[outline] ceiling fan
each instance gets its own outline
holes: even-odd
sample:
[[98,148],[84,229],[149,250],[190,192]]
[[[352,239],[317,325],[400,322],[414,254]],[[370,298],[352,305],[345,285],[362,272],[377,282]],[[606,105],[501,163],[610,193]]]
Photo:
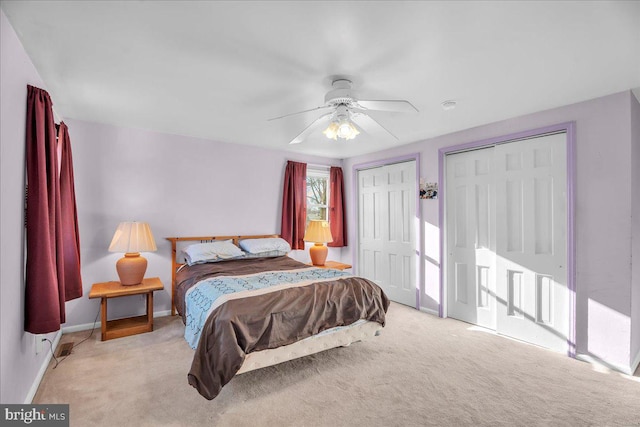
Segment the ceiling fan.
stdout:
[[332,89],[325,96],[325,104],[315,108],[301,111],[273,118],[268,121],[276,120],[295,115],[315,111],[329,111],[316,119],[291,141],[290,145],[300,143],[308,136],[328,124],[323,133],[329,138],[336,140],[340,138],[348,140],[354,138],[362,130],[373,136],[384,137],[391,136],[397,140],[398,138],[367,114],[368,111],[413,112],[419,112],[408,100],[365,100],[356,98],[352,93],[352,82],[344,78],[339,78],[332,81]]

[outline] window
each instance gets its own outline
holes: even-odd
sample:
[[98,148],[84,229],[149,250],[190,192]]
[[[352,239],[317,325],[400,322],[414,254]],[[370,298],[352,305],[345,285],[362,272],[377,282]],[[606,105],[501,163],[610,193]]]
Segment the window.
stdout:
[[306,179],[307,185],[307,213],[306,224],[308,225],[309,221],[314,220],[329,220],[328,214],[329,190],[329,171],[325,170],[308,170]]

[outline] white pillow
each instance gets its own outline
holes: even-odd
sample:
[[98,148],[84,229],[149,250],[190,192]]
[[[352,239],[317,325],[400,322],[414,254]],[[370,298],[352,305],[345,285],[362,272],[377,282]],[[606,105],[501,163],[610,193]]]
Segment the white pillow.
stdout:
[[189,265],[200,263],[220,261],[221,260],[241,257],[245,254],[237,247],[233,243],[231,239],[226,241],[220,241],[189,245],[183,250],[186,260]]
[[287,241],[281,238],[261,238],[257,239],[245,239],[240,241],[240,247],[245,251],[252,254],[260,254],[266,252],[277,251],[287,253],[291,251],[291,247]]

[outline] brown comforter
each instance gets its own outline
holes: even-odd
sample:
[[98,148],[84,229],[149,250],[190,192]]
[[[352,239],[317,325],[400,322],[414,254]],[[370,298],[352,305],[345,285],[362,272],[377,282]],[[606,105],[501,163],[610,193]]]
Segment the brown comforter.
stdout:
[[[389,301],[383,291],[371,281],[358,277],[345,277],[333,280],[325,281],[227,301],[213,311],[206,321],[199,341],[188,377],[189,382],[201,395],[210,400],[216,397],[224,385],[230,381],[240,368],[247,353],[287,345],[334,327],[349,325],[361,319],[377,322],[384,326]],[[184,295],[187,289],[203,279],[217,275],[245,275],[263,271],[286,270],[310,267],[288,257],[266,258],[227,261],[218,263],[197,265],[183,269],[177,275],[177,306],[184,319]]]

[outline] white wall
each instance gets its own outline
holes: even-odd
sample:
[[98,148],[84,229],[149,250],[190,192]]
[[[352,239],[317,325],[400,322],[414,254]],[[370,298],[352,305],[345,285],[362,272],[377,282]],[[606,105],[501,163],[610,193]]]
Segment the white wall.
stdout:
[[631,348],[631,355],[632,368],[636,366],[640,363],[640,101],[634,96],[630,96],[631,110],[632,178],[632,191],[631,195],[632,203],[632,299],[632,308],[631,319],[632,325]]
[[[81,259],[84,297],[67,303],[67,326],[92,323],[98,311],[99,300],[87,300],[92,283],[118,279],[114,264],[123,254],[108,253],[108,248],[117,224],[126,220],[144,221],[150,223],[158,248],[158,252],[142,254],[148,259],[147,277],[159,276],[165,285],[165,290],[154,295],[155,312],[170,310],[171,247],[166,237],[181,236],[256,234],[280,233],[283,176],[287,159],[317,164],[341,166],[341,160],[297,155],[289,153],[136,129],[66,119],[72,144],[81,247]],[[109,306],[110,319],[144,312],[144,305],[139,296],[112,300]],[[308,262],[308,251],[294,251],[293,258]],[[329,258],[340,260],[340,248],[330,248]]]
[[[348,223],[350,241],[354,243],[356,229],[354,220],[353,165],[420,152],[421,160],[420,176],[428,182],[438,182],[438,149],[570,121],[576,121],[577,141],[577,198],[576,211],[577,281],[577,349],[579,353],[589,354],[618,368],[628,369],[630,364],[631,310],[631,197],[631,160],[630,99],[633,95],[628,91],[581,103],[503,121],[403,146],[393,149],[347,159],[344,163],[346,187],[350,204]],[[434,200],[420,200],[425,238],[424,259],[425,281],[421,286],[422,308],[437,311],[439,299],[439,225],[438,202]],[[351,262],[352,250],[343,250],[343,262]]]
[[[35,336],[24,331],[24,237],[25,145],[25,135],[27,84],[46,89],[45,85],[22,46],[4,13],[0,10],[0,178],[1,189],[0,202],[1,209],[0,222],[1,248],[0,255],[0,403],[24,403],[32,385],[46,359],[47,352],[43,351],[36,356]],[[45,335],[52,341],[55,333]]]

